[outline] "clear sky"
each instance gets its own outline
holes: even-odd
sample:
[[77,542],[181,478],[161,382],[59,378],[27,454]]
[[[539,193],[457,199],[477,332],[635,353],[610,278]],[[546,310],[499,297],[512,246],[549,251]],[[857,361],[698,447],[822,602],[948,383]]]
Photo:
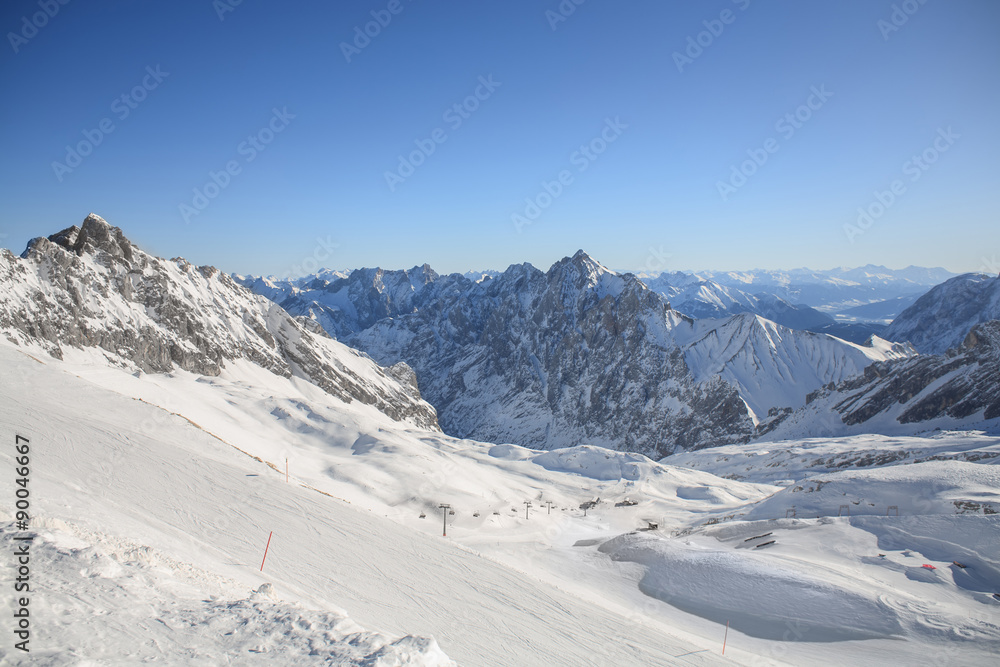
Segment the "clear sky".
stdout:
[[0,9],[2,113],[0,244],[20,253],[29,237],[54,233],[96,211],[148,251],[242,273],[286,275],[304,268],[406,267],[426,262],[442,272],[498,267],[528,261],[542,268],[582,247],[606,265],[622,269],[741,269],[915,264],[968,272],[1000,256],[1000,3],[991,0],[675,1],[530,0],[313,2],[104,0],[7,0]]

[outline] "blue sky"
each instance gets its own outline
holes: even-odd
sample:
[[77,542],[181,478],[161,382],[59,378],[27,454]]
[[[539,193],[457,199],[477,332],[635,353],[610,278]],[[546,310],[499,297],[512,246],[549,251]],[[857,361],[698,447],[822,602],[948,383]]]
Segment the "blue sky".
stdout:
[[624,269],[738,269],[917,264],[967,272],[1000,255],[998,182],[1000,146],[1000,2],[970,0],[793,2],[755,0],[688,2],[378,0],[365,2],[151,1],[12,0],[2,6],[2,215],[0,244],[19,252],[27,240],[78,223],[92,210],[120,227],[139,245],[159,255],[213,264],[227,271],[284,275],[318,266],[404,268],[426,261],[441,272],[500,267],[527,261],[543,268],[582,247],[608,266]]

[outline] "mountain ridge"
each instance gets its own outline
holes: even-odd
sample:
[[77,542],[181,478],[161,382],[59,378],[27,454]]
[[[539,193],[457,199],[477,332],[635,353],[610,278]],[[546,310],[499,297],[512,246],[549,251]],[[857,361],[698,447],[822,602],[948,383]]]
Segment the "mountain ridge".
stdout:
[[65,348],[98,349],[111,364],[143,372],[168,373],[176,369],[211,377],[217,376],[230,364],[243,360],[281,377],[299,377],[317,386],[336,399],[369,404],[393,418],[433,429],[437,427],[435,410],[421,398],[411,372],[403,366],[380,368],[365,356],[331,339],[318,325],[307,319],[295,319],[278,305],[236,283],[229,276],[210,266],[195,267],[181,258],[165,260],[148,255],[130,242],[120,230],[93,213],[79,226],[70,227],[50,236],[31,240],[20,258],[7,251],[0,253],[0,331],[16,346],[39,346],[52,356],[61,359]]

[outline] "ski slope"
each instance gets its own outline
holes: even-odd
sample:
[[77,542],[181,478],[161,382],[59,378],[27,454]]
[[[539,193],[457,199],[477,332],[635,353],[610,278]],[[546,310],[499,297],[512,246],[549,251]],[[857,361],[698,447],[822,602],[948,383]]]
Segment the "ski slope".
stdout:
[[[191,606],[207,595],[218,595],[218,576],[243,589],[228,601],[238,606],[263,583],[272,583],[278,601],[302,606],[305,619],[346,612],[361,626],[394,636],[397,648],[421,656],[414,664],[442,664],[434,643],[413,638],[399,645],[401,636],[433,637],[449,657],[464,665],[544,665],[671,664],[681,654],[706,648],[691,641],[625,622],[624,618],[523,572],[515,571],[444,539],[408,529],[351,504],[284,480],[284,476],[184,419],[52,368],[3,346],[4,393],[0,415],[5,439],[13,441],[14,431],[30,437],[33,448],[32,497],[37,529],[44,534],[60,522],[82,531],[108,535],[104,540],[125,540],[190,566],[188,590],[171,593]],[[44,616],[35,617],[36,640],[55,665],[73,659],[73,637],[93,634],[102,638],[88,660],[122,660],[136,640],[135,623],[199,624],[200,651],[238,663],[299,664],[303,656],[279,643],[262,640],[266,652],[256,654],[224,637],[211,642],[216,615],[205,610],[186,617],[182,611],[161,619],[168,597],[154,584],[150,601],[143,590],[127,601],[141,603],[108,610],[111,615],[125,613],[125,621],[109,625],[103,615],[74,615],[71,634]],[[73,593],[72,581],[47,583],[44,558],[36,569],[42,597],[70,597],[59,609],[87,607],[88,588]],[[104,586],[122,586],[118,560],[105,556]],[[174,641],[155,651],[172,664],[186,664]],[[685,656],[686,664],[716,664],[720,657],[706,652]],[[265,542],[270,531],[274,533],[263,574],[259,570]],[[6,470],[13,466],[8,450],[1,455]],[[4,498],[5,521],[10,519],[12,505]],[[14,660],[18,657],[5,645],[3,659]],[[325,635],[318,631],[314,641],[325,645]]]
[[[235,360],[214,378],[183,371],[152,375],[115,368],[95,349],[68,350],[61,362],[36,349],[0,344],[0,422],[9,441],[16,431],[33,439],[33,525],[40,533],[38,580],[49,613],[36,617],[36,639],[52,665],[80,660],[162,659],[169,664],[270,663],[527,665],[770,664],[939,664],[943,654],[955,665],[988,664],[1000,646],[996,517],[951,512],[955,498],[990,502],[992,461],[995,439],[969,435],[952,443],[918,438],[885,440],[883,450],[907,445],[915,458],[960,456],[969,474],[931,460],[943,481],[935,517],[836,517],[841,492],[901,498],[928,485],[928,475],[893,473],[893,467],[851,472],[818,493],[804,491],[809,480],[831,471],[814,461],[857,461],[855,454],[872,448],[875,463],[892,465],[878,454],[878,437],[718,448],[653,461],[643,456],[584,446],[545,451],[462,440],[394,421],[371,406],[341,401],[299,377],[283,377]],[[452,504],[447,540],[441,536],[440,502]],[[776,543],[759,549],[749,539],[767,532]],[[10,499],[1,499],[0,521],[11,521]],[[264,544],[274,531],[263,574],[259,571]],[[0,450],[0,465],[11,468],[10,451]],[[784,518],[791,504],[803,509],[797,518]],[[727,621],[730,626],[724,659],[720,648]],[[799,496],[816,499],[809,515]],[[955,573],[952,558],[970,566]]]

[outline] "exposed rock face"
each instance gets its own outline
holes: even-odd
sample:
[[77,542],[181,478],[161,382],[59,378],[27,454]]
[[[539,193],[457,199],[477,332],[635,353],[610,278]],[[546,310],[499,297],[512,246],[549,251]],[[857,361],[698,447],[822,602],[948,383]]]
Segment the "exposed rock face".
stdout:
[[744,441],[804,403],[809,390],[855,375],[871,362],[911,354],[910,350],[880,341],[877,347],[852,345],[828,336],[794,331],[749,314],[711,321],[694,321],[670,308],[669,302],[633,276],[612,273],[581,251],[544,272],[524,263],[492,277],[438,276],[425,265],[408,271],[359,270],[344,278],[278,282],[247,279],[245,284],[276,299],[291,312],[316,319],[332,333],[388,365],[403,360],[416,370],[422,391],[439,412],[443,428],[451,435],[544,448],[591,444],[660,456],[673,451]]
[[244,359],[282,377],[303,377],[339,399],[370,404],[392,418],[436,429],[436,413],[420,396],[414,383],[395,379],[405,375],[405,369],[383,370],[363,355],[332,340],[311,322],[296,320],[275,303],[252,293],[213,267],[195,267],[181,259],[166,261],[146,254],[131,243],[118,229],[92,213],[80,227],[73,226],[49,237],[32,240],[20,259],[5,251],[0,257],[0,331],[14,344],[42,344],[54,357],[61,358],[65,347],[101,348],[110,362],[151,372],[167,372],[177,368],[208,376],[218,375],[229,360]]
[[863,427],[875,431],[884,430],[886,422],[902,425],[917,425],[932,422],[946,427],[972,423],[976,420],[992,420],[1000,417],[1000,321],[992,321],[974,326],[962,344],[942,355],[924,355],[909,359],[875,363],[865,369],[863,374],[832,387],[824,388],[813,393],[808,406],[789,418],[788,423],[776,429],[776,434],[797,424],[824,423],[823,415],[832,413],[847,427]]
[[238,282],[280,304],[288,311],[314,320],[335,338],[342,339],[371,326],[380,320],[415,312],[451,288],[460,290],[473,283],[466,278],[458,275],[441,277],[426,264],[409,270],[358,269],[346,277],[332,277],[318,276],[296,283],[251,277],[237,277]]
[[443,428],[451,434],[496,442],[512,442],[542,449],[585,443],[661,455],[678,448],[694,448],[748,439],[755,429],[746,407],[733,387],[718,379],[696,382],[670,332],[684,318],[632,276],[613,275],[582,252],[555,265],[546,274],[528,265],[513,266],[497,279],[474,283],[466,281],[465,290],[445,299],[439,295],[423,309],[408,315],[382,320],[347,339],[385,364],[402,358],[416,368],[424,394],[438,406]]
[[939,354],[962,343],[970,329],[977,324],[1000,319],[1000,278],[983,274],[966,274],[951,279],[933,288],[900,314],[881,335],[892,340],[909,341],[922,353]]

